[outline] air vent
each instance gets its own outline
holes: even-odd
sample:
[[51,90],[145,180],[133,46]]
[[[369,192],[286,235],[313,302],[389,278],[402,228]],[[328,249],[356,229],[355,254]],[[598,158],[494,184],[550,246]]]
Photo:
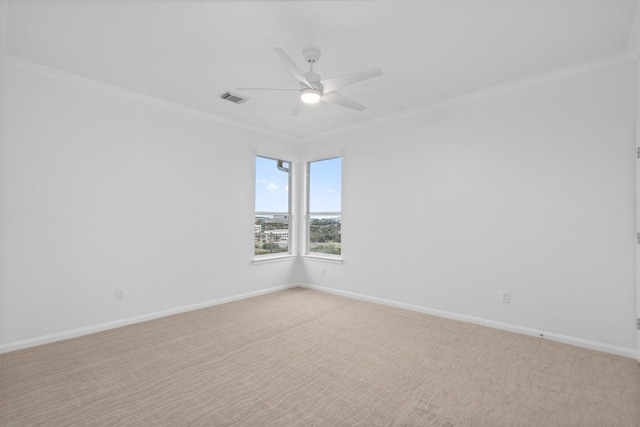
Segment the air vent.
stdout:
[[244,102],[248,100],[248,98],[243,98],[237,95],[235,95],[227,91],[220,95],[221,98],[234,103],[239,104]]

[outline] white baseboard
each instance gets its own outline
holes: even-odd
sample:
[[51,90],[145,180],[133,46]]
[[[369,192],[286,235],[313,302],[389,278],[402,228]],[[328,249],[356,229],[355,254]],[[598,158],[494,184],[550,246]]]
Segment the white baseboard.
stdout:
[[342,290],[308,284],[297,283],[269,288],[190,305],[178,307],[138,316],[47,335],[0,345],[0,354],[77,337],[172,315],[275,292],[298,286],[365,301],[372,302],[442,317],[452,319],[531,336],[540,337],[554,341],[635,359],[636,355],[636,350],[568,336],[485,319],[426,307],[419,306]]
[[68,339],[129,325],[172,315],[231,302],[274,292],[298,286],[296,283],[288,285],[278,286],[260,290],[194,304],[164,310],[133,317],[71,330],[0,345],[0,354]]
[[436,309],[414,305],[381,298],[369,296],[352,292],[308,284],[298,284],[298,286],[306,288],[325,292],[360,300],[367,301],[433,315],[440,317],[476,324],[493,328],[546,339],[558,342],[572,345],[630,358],[636,359],[636,349],[621,347],[564,335],[519,326],[485,319]]

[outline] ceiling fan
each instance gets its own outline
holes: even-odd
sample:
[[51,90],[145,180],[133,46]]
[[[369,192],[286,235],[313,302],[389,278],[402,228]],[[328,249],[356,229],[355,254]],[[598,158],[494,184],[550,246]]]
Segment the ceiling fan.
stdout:
[[302,73],[289,56],[283,49],[275,47],[273,49],[289,71],[300,84],[300,89],[266,88],[236,88],[240,91],[281,91],[298,92],[300,96],[299,100],[292,112],[293,116],[300,112],[304,104],[314,104],[320,101],[339,105],[359,111],[365,111],[366,106],[337,92],[341,88],[364,80],[382,75],[382,71],[378,68],[374,68],[350,73],[327,79],[323,79],[313,69],[314,64],[319,60],[321,53],[318,49],[307,49],[303,51],[303,57],[309,64],[309,71]]

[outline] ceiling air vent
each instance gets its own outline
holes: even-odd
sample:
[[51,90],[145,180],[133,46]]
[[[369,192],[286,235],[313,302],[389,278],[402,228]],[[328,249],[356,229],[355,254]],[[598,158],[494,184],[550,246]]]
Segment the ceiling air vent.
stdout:
[[237,95],[235,95],[227,91],[220,95],[221,98],[228,101],[238,104],[242,103],[248,100],[248,98],[243,98]]

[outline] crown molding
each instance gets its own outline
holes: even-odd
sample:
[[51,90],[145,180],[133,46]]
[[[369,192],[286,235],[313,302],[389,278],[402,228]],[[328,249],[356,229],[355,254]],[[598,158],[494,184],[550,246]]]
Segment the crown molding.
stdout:
[[[601,58],[562,68],[549,72],[507,82],[458,96],[447,98],[421,106],[381,116],[359,123],[301,137],[265,127],[249,124],[241,121],[230,119],[202,110],[186,106],[134,91],[28,61],[7,54],[0,56],[0,62],[18,69],[35,73],[57,79],[71,81],[89,87],[171,110],[177,112],[267,137],[289,142],[300,143],[314,142],[349,133],[372,126],[403,121],[412,117],[428,114],[437,111],[463,105],[525,89],[538,85],[564,79],[587,72],[621,65],[638,59],[638,55],[632,55],[629,48],[625,53]],[[638,35],[638,25],[634,25],[634,33]],[[636,23],[640,22],[637,18]]]
[[4,55],[6,42],[7,33],[8,17],[8,0],[0,0],[0,56]]
[[95,80],[57,69],[32,62],[6,54],[0,58],[0,62],[17,69],[38,74],[55,79],[69,81],[91,88],[142,102],[184,114],[256,134],[283,141],[299,142],[299,137],[268,128],[250,124],[240,121],[227,118],[199,109],[172,102],[138,92]]
[[640,1],[637,7],[628,43],[627,48],[627,53],[636,60],[640,58]]
[[309,136],[301,137],[302,142],[309,142],[318,141],[356,131],[365,128],[377,125],[398,122],[414,117],[457,106],[469,104],[482,100],[514,92],[547,83],[560,80],[591,71],[617,66],[634,61],[634,57],[627,53],[623,53],[577,64],[552,71],[511,81],[461,95],[441,100],[421,106],[374,118],[364,122],[334,129],[330,131],[317,133]]

